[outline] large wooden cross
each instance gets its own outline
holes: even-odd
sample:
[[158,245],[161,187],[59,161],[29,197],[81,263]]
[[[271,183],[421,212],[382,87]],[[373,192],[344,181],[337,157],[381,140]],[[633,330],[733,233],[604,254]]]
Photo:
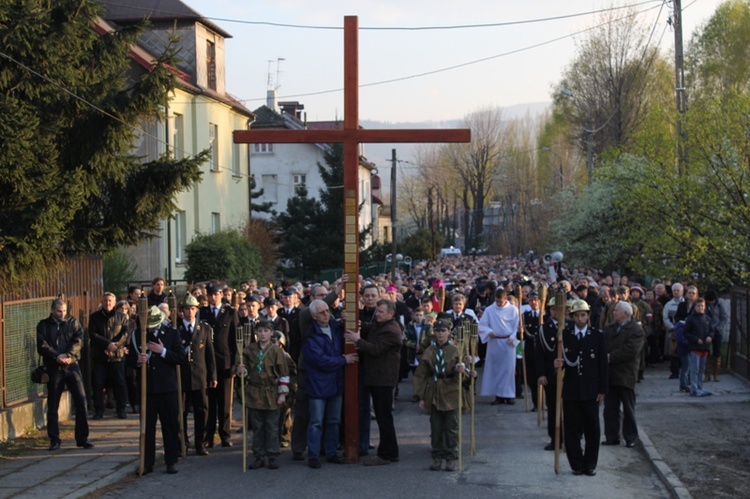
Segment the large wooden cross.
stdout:
[[[416,129],[394,130],[364,130],[359,128],[358,105],[358,17],[347,15],[344,19],[344,120],[343,129],[331,130],[239,130],[233,132],[234,143],[344,143],[344,273],[349,276],[345,286],[346,296],[345,309],[347,313],[346,328],[356,331],[359,319],[358,298],[359,252],[358,195],[359,143],[433,143],[470,142],[470,129]],[[358,416],[358,372],[356,364],[346,367],[345,399],[345,457],[347,462],[357,462],[359,455]],[[354,344],[346,344],[346,353],[355,352]]]

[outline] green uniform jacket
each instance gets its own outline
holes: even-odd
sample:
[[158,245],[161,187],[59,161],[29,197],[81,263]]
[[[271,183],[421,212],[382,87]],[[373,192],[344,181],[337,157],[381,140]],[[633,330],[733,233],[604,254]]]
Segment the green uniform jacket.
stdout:
[[455,367],[459,362],[459,356],[458,349],[449,342],[442,346],[446,366],[444,378],[435,379],[435,362],[438,346],[434,345],[429,346],[423,354],[415,373],[414,382],[414,394],[418,396],[420,400],[424,400],[427,407],[435,406],[438,411],[458,410],[459,377]]
[[247,373],[245,380],[245,388],[246,406],[252,409],[261,410],[275,410],[279,408],[277,401],[280,391],[280,386],[288,386],[289,380],[289,370],[285,354],[278,346],[271,344],[263,351],[260,372],[258,368],[258,354],[260,347],[258,342],[249,344],[243,351],[243,360]]

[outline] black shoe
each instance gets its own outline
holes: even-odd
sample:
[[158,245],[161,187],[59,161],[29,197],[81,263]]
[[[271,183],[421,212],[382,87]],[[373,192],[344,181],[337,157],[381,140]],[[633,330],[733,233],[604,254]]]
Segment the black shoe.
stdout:
[[126,413],[124,411],[117,414],[117,418],[120,419],[124,420],[128,418]]
[[233,445],[231,441],[225,440],[226,441],[222,441],[221,444],[222,447],[232,447]]
[[175,465],[167,465],[167,471],[166,469],[167,474],[177,474],[178,472],[178,471]]
[[104,413],[99,412],[95,413],[92,419],[95,420],[99,420],[103,419],[103,414]]
[[308,461],[308,465],[310,468],[317,469],[321,468],[321,464],[319,460],[317,459],[311,459]]
[[50,451],[55,451],[60,449],[61,445],[61,443],[59,442],[53,442],[48,449]]
[[620,441],[618,440],[606,440],[602,442],[601,445],[610,446],[618,446],[620,445]]
[[77,443],[77,447],[79,447],[85,449],[90,449],[94,447],[94,445],[87,440],[81,443]]
[[495,397],[494,401],[490,403],[492,404],[490,405],[499,405],[503,403],[503,399],[502,399],[499,397]]
[[326,459],[328,463],[337,464],[345,464],[345,460],[341,457],[337,455],[332,456],[326,458]]
[[580,470],[574,470],[573,469],[572,474],[578,476],[583,475],[584,472]]
[[554,443],[548,443],[544,448],[545,451],[554,451],[555,449]]
[[201,447],[196,449],[196,455],[202,456],[206,456],[210,454],[208,452],[205,448]]
[[265,459],[263,458],[257,457],[259,458],[255,458],[254,462],[249,465],[248,466],[248,470],[253,470],[261,468],[265,466]]
[[214,447],[214,443],[213,440],[210,440],[205,442],[205,446],[208,448],[212,448]]
[[359,456],[362,457],[370,455],[368,450],[360,450],[359,452]]
[[589,469],[584,472],[586,476],[595,476],[596,474],[596,469]]
[[515,405],[515,399],[511,398],[507,398],[506,401],[507,404],[510,405]]
[[292,456],[292,460],[297,461],[302,461],[304,460],[304,456],[302,452],[293,452]]
[[626,441],[626,447],[629,448],[634,448],[635,446],[635,441]]
[[277,458],[269,458],[268,463],[268,468],[271,469],[278,469],[279,467],[279,465],[276,459]]
[[669,377],[669,379],[678,379],[679,377],[679,375],[677,374],[671,374]]
[[398,456],[394,456],[396,457],[391,457],[390,460],[393,463],[399,462],[400,461],[400,457]]

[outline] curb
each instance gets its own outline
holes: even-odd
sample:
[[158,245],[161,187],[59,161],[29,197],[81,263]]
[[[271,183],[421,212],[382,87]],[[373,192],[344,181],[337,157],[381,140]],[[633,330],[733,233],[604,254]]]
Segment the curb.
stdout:
[[677,476],[666,463],[648,436],[638,424],[638,435],[642,445],[655,471],[669,491],[672,498],[681,499],[693,499],[688,490]]

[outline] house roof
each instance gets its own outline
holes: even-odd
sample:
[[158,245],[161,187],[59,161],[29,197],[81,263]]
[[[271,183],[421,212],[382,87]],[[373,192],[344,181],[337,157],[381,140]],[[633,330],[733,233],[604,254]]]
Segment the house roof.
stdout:
[[104,19],[120,24],[126,24],[138,22],[147,17],[153,21],[172,21],[176,20],[194,22],[200,22],[225,38],[232,38],[231,34],[227,32],[181,1],[177,0],[97,0],[105,6]]
[[[204,88],[191,84],[189,75],[170,65],[170,69],[175,76],[178,85],[185,91],[195,94],[203,94],[228,105],[241,114],[252,118],[253,113],[243,105],[241,101],[229,94],[222,95],[212,90]],[[131,45],[130,50],[130,55],[136,63],[148,71],[152,70],[157,58],[140,45]],[[116,30],[113,26],[101,18],[95,18],[93,29],[101,35]]]

